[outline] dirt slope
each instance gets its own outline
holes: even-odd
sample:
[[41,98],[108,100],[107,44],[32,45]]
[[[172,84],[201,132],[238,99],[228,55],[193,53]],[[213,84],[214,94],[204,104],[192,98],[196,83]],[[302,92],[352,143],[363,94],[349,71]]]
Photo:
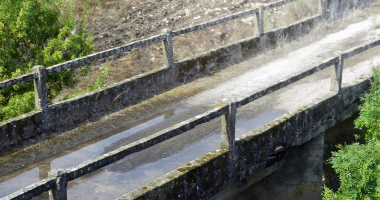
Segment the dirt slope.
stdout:
[[[273,2],[276,0],[209,0],[205,1],[191,0],[104,0],[72,0],[76,3],[75,15],[78,20],[85,3],[89,3],[89,16],[87,24],[88,31],[93,34],[93,41],[96,45],[97,51],[100,51],[130,43],[130,42],[159,34],[163,28],[168,28],[175,30],[241,11],[253,8],[256,3],[264,3]],[[78,86],[72,89],[66,89],[55,101],[61,100],[64,95],[79,92],[95,81],[96,77],[95,71],[101,66],[110,66],[110,71],[107,80],[107,84],[112,84],[133,76],[162,66],[162,51],[161,44],[157,43],[152,45],[115,56],[96,62],[92,67],[93,69],[87,77],[82,78]],[[210,49],[255,35],[255,16],[248,17],[243,20],[239,19],[210,28],[173,38],[175,60],[180,60],[192,56]],[[291,17],[284,17],[286,11],[284,7],[268,10],[265,20],[267,30],[280,26],[286,25],[292,21]],[[315,13],[306,11],[303,15],[311,15]],[[312,3],[316,0],[308,0]]]

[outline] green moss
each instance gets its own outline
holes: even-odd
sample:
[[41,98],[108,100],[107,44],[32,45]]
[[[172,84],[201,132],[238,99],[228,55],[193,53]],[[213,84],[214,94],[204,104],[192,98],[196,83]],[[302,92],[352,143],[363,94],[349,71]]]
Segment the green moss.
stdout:
[[181,167],[176,170],[182,172],[187,171],[188,170],[184,167]]

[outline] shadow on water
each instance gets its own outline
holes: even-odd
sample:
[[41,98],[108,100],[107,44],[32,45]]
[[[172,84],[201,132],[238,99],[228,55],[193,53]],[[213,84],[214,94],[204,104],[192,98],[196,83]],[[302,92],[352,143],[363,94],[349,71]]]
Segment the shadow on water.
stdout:
[[[178,152],[173,152],[168,155],[163,155],[155,161],[147,160],[137,166],[129,167],[124,167],[131,164],[128,157],[94,172],[68,183],[68,199],[109,199],[116,198],[148,183],[194,159],[198,158],[219,147],[220,144],[221,132],[215,132],[199,140],[193,144],[185,147]],[[174,114],[174,110],[170,110],[165,113],[161,113],[136,123],[113,131],[104,139],[90,142],[80,148],[71,149],[67,152],[63,152],[53,158],[46,159],[31,166],[26,170],[21,169],[14,175],[4,175],[11,178],[0,177],[0,196],[4,196],[23,188],[37,181],[46,177],[51,168],[68,168],[87,160],[118,148],[121,143],[128,137],[145,129],[161,122]],[[236,137],[239,137],[260,126],[276,118],[286,112],[280,110],[272,110],[256,116],[254,118],[237,122],[236,127]],[[46,193],[35,199],[48,199]]]
[[[221,132],[217,132],[208,136],[199,140],[194,144],[185,148],[179,152],[175,152],[171,155],[166,155],[156,161],[137,166],[129,170],[125,170],[125,165],[130,165],[129,159],[127,158],[103,168],[95,172],[94,173],[72,182],[69,186],[69,198],[72,199],[88,198],[92,199],[96,198],[100,199],[117,198],[160,177],[161,176],[193,160],[205,155],[206,153],[216,149],[220,146]],[[244,120],[236,124],[236,137],[239,137],[260,126],[272,120],[285,113],[283,110],[274,110],[273,111],[269,111],[248,120]],[[88,194],[84,194],[83,191],[92,191],[90,197]]]

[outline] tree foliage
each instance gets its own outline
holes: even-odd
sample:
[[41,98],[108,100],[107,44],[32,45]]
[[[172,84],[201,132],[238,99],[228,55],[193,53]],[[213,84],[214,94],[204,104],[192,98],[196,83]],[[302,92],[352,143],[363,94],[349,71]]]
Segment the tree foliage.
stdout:
[[[68,4],[62,0],[0,0],[0,81],[14,78],[23,74],[32,72],[32,68],[37,65],[42,65],[46,67],[87,55],[94,50],[94,46],[84,24],[87,17],[87,11],[82,13],[82,24],[77,25],[71,13],[75,7],[71,4]],[[0,121],[11,118],[34,109],[34,95],[33,82],[12,86],[11,88],[0,90]],[[59,94],[64,87],[74,87],[78,82],[74,74],[74,69],[70,69],[59,73],[51,75],[47,77],[48,94],[48,100],[50,101]],[[87,70],[83,70],[81,75],[85,75]],[[73,31],[74,27],[78,28],[76,32]]]
[[375,139],[380,139],[380,67],[374,67],[374,78],[372,82],[372,85],[369,91],[362,100],[364,100],[363,104],[359,106],[360,114],[359,118],[355,122],[356,128],[362,129],[366,129],[366,139],[377,138]]
[[324,186],[323,199],[344,200],[380,199],[380,141],[372,140],[365,144],[355,143],[351,145],[346,145],[344,148],[342,145],[338,145],[338,152],[332,152],[333,156],[330,160],[335,170],[339,175],[340,183],[340,187],[337,192],[334,192],[330,189]]
[[96,70],[97,76],[97,78],[93,85],[89,84],[87,88],[87,89],[84,90],[78,93],[71,94],[67,95],[62,99],[65,100],[84,94],[93,91],[102,87],[105,85],[106,79],[105,79],[108,74],[108,73],[110,69],[107,65],[106,67],[101,67],[97,72]]
[[378,67],[374,69],[374,78],[368,94],[362,99],[365,102],[359,106],[360,116],[355,121],[355,127],[366,131],[365,136],[366,144],[355,143],[350,145],[338,145],[338,152],[332,152],[332,157],[330,160],[334,169],[339,175],[340,183],[340,187],[336,193],[324,185],[323,199],[345,200],[348,199],[352,200],[371,199],[380,199],[380,70]]

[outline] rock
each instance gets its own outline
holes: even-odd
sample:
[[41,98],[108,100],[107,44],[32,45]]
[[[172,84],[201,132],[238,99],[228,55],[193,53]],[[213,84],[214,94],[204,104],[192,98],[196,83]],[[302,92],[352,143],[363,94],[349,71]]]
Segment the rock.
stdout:
[[185,9],[185,12],[186,16],[190,16],[191,14],[190,10],[189,9]]
[[206,15],[213,13],[214,10],[210,9],[209,9],[205,12],[205,16]]

